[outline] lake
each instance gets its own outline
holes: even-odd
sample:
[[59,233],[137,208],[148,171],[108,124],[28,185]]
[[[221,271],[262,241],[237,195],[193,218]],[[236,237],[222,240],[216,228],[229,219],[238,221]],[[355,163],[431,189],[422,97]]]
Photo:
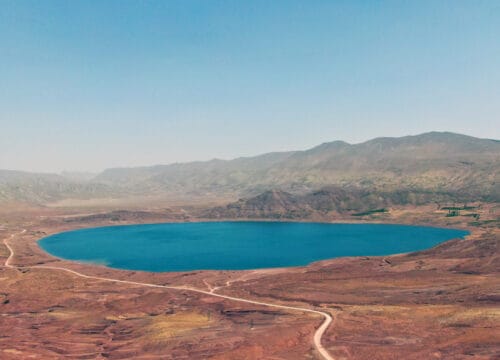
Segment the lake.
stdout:
[[312,262],[332,258],[350,256],[374,256],[410,252],[429,248],[447,240],[466,236],[468,232],[463,230],[418,226],[379,224],[338,224],[282,222],[197,222],[195,223],[173,223],[115,226],[84,229],[60,233],[41,239],[38,244],[50,254],[64,259],[105,265],[113,268],[159,272],[165,271],[216,270],[235,270],[282,267],[306,265]]

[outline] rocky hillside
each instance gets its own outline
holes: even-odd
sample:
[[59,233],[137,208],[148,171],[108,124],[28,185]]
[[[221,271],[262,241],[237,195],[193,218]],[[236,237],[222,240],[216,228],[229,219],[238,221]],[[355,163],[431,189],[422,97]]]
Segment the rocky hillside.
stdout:
[[380,138],[354,145],[338,141],[327,143],[305,151],[266,154],[261,156],[224,161],[220,160],[140,168],[120,169],[110,169],[97,176],[93,181],[124,188],[137,193],[154,191],[179,192],[198,194],[235,192],[242,195],[256,195],[266,190],[275,188],[294,193],[302,193],[330,185],[351,186],[389,191],[405,189],[445,192],[461,190],[472,195],[489,195],[498,199],[500,191],[498,184],[500,164],[500,142],[495,140],[479,139],[458,134],[433,132],[416,136],[409,136],[398,138]]
[[257,196],[243,199],[225,206],[215,207],[204,212],[203,216],[210,218],[272,218],[295,219],[308,218],[317,215],[321,216],[331,213],[350,213],[356,215],[372,212],[383,212],[387,208],[397,205],[419,205],[433,203],[438,207],[442,204],[467,202],[470,198],[459,193],[443,193],[401,190],[392,192],[384,192],[358,188],[327,187],[322,189],[304,194],[295,195],[283,191],[275,190],[267,191]]
[[112,196],[115,192],[110,186],[103,184],[92,182],[84,182],[71,180],[62,176],[54,174],[42,174],[4,170],[0,170],[0,202],[16,201],[41,204],[66,198],[94,198],[99,197]]
[[0,171],[0,200],[15,199],[26,201],[42,202],[63,199],[68,197],[81,198],[97,197],[158,196],[171,194],[197,197],[227,195],[245,197],[255,196],[267,190],[278,189],[297,195],[301,195],[328,186],[362,189],[384,193],[410,192],[415,194],[434,193],[459,193],[471,199],[480,198],[491,201],[500,201],[499,171],[500,167],[500,142],[496,140],[482,139],[451,133],[432,132],[421,135],[396,138],[379,138],[355,145],[339,141],[323,144],[308,150],[267,154],[231,160],[218,160],[146,167],[108,169],[90,179],[82,177]]

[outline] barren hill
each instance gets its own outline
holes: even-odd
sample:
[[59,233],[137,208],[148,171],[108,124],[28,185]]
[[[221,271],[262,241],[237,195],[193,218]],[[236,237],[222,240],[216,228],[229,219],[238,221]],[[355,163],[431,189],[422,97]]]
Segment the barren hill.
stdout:
[[[203,216],[211,218],[237,219],[239,218],[302,219],[327,215],[333,213],[368,214],[372,212],[384,212],[388,208],[399,205],[420,205],[432,203],[439,207],[444,204],[456,203],[461,205],[470,201],[471,197],[457,192],[439,192],[403,190],[396,190],[388,192],[382,192],[376,190],[350,187],[346,188],[331,186],[303,194],[291,194],[283,191],[275,190],[267,191],[254,197],[244,198],[224,206],[220,206],[204,211]],[[476,200],[483,200],[479,196]]]
[[111,195],[116,197],[139,196],[158,196],[168,194],[180,194],[197,197],[212,195],[254,196],[268,190],[277,189],[296,194],[303,194],[329,186],[365,189],[386,193],[402,191],[444,193],[459,193],[472,199],[480,197],[486,200],[498,201],[500,197],[499,177],[500,161],[500,142],[496,140],[482,139],[446,132],[432,132],[419,135],[396,138],[377,138],[357,145],[338,141],[322,144],[309,150],[266,154],[253,157],[239,158],[232,160],[216,160],[145,167],[107,169],[90,180],[77,181],[59,176],[21,173],[11,174],[0,173],[0,199],[13,199],[41,202],[69,197],[88,198]]
[[0,170],[0,202],[6,202],[14,201],[32,203],[44,203],[59,200],[65,198],[93,198],[114,195],[114,190],[110,187],[101,183],[86,181],[78,181],[72,180],[60,175],[54,174],[33,173],[17,171],[4,170]]
[[277,188],[294,193],[300,193],[331,185],[354,186],[387,190],[410,189],[437,191],[463,191],[473,194],[487,194],[498,197],[498,178],[500,166],[500,141],[475,138],[458,134],[433,132],[420,135],[397,138],[379,138],[363,143],[353,145],[338,141],[323,144],[309,150],[270,154],[227,161],[219,160],[142,168],[110,169],[97,176],[94,181],[140,191],[178,191],[197,194],[224,192],[235,192],[241,194],[257,194],[266,190]]

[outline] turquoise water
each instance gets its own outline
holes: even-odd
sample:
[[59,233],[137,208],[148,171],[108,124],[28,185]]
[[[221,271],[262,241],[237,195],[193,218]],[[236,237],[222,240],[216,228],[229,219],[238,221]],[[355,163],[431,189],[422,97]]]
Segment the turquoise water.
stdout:
[[207,269],[232,270],[295,266],[304,265],[319,260],[347,256],[371,256],[410,252],[425,249],[450,239],[463,237],[469,233],[462,230],[415,226],[376,224],[334,224],[312,223],[258,222],[202,222],[198,223],[176,223],[118,226],[85,229],[56,234],[40,240],[39,245],[52,255],[65,259],[102,264],[115,268],[158,272],[163,271],[182,271]]

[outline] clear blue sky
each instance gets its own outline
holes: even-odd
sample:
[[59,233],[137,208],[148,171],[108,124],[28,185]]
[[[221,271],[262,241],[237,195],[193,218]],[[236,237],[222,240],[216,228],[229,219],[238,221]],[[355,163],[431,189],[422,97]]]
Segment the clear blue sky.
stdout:
[[187,0],[171,1],[46,1],[0,0],[0,168],[42,171],[81,170],[97,171],[107,167],[143,165],[215,158],[230,158],[272,151],[301,149],[336,139],[359,142],[378,136],[398,136],[436,130],[444,130],[498,139],[500,124],[500,1],[333,1],[191,1]]

